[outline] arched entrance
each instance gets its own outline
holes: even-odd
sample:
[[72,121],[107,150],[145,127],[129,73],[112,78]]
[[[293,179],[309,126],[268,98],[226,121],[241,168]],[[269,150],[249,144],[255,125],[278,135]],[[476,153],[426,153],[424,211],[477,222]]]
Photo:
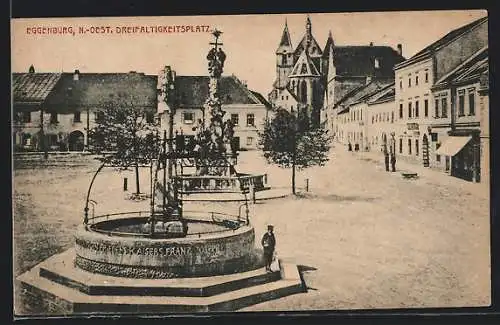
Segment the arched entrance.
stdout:
[[69,151],[83,151],[84,149],[84,135],[81,131],[77,130],[70,133],[68,139],[68,147]]
[[429,143],[427,134],[425,134],[423,135],[422,144],[422,151],[423,163],[424,167],[429,167]]

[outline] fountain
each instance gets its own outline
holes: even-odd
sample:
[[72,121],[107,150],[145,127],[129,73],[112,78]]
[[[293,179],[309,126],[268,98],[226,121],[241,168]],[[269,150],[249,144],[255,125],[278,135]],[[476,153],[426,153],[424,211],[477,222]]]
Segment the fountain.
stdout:
[[[255,232],[250,220],[250,213],[247,199],[239,206],[238,213],[231,214],[213,211],[188,211],[184,209],[182,196],[188,183],[193,187],[193,178],[203,184],[204,177],[222,182],[225,171],[231,181],[241,181],[237,173],[232,172],[234,165],[229,158],[226,146],[231,137],[231,127],[222,122],[223,113],[217,95],[217,76],[220,77],[224,60],[223,52],[218,50],[217,46],[210,51],[211,90],[207,105],[211,118],[208,128],[201,127],[197,150],[183,151],[173,146],[173,137],[164,132],[162,140],[158,135],[156,140],[161,142],[157,157],[151,162],[155,166],[151,184],[150,209],[146,211],[119,212],[95,216],[94,208],[89,216],[89,207],[94,201],[90,198],[93,185],[100,172],[106,165],[106,160],[97,170],[90,183],[84,209],[83,222],[75,232],[75,247],[44,261],[18,278],[22,290],[23,304],[36,313],[72,314],[77,313],[102,312],[117,313],[219,311],[230,311],[268,300],[303,291],[303,286],[296,265],[279,261],[279,271],[265,272],[260,252],[255,247]],[[179,162],[184,159],[192,160],[198,172],[190,178],[179,172]],[[239,189],[246,187],[240,183]],[[226,186],[235,185],[229,182]]]
[[173,168],[179,169],[173,178],[179,187],[179,194],[184,195],[190,195],[200,193],[245,193],[245,198],[240,200],[246,200],[246,193],[254,197],[255,192],[268,190],[266,174],[253,174],[239,173],[236,169],[238,153],[234,141],[234,126],[230,119],[224,120],[225,112],[222,108],[219,85],[224,66],[226,55],[222,49],[222,43],[218,40],[223,32],[216,30],[212,33],[215,39],[210,43],[211,47],[207,56],[209,77],[209,93],[204,106],[204,116],[193,129],[197,131],[193,139],[186,145],[183,135],[173,136],[173,117],[175,113],[175,103],[170,103],[172,97],[168,91],[175,85],[170,69],[165,69],[162,73],[159,88],[163,95],[162,99],[170,109],[169,113],[170,121],[168,127],[170,134],[170,138],[175,139],[175,144],[169,145],[169,152],[174,153],[176,158],[173,162]]

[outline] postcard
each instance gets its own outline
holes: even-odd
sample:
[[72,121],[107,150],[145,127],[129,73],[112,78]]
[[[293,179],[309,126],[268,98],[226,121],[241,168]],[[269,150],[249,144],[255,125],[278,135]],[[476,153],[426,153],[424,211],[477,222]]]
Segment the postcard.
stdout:
[[489,109],[488,16],[486,10],[424,11],[204,16],[11,19],[12,92],[14,315],[169,314],[229,311],[296,311],[465,307],[485,307],[491,305],[489,157]]

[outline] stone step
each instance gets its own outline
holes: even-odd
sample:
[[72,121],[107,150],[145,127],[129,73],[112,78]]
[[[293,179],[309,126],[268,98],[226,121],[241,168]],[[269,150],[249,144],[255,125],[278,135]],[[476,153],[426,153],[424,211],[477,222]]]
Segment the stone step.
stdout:
[[157,280],[147,279],[121,278],[87,272],[74,266],[74,250],[70,249],[63,253],[50,258],[39,265],[39,275],[54,282],[67,286],[89,295],[99,295],[128,296],[140,295],[157,296],[202,297],[211,296],[238,289],[267,283],[279,280],[281,276],[280,272],[266,273],[263,267],[246,272],[226,275],[201,278],[169,279],[161,279]]
[[23,305],[33,306],[38,304],[38,309],[32,309],[32,312],[44,313],[48,312],[59,315],[86,313],[169,313],[223,311],[234,311],[252,305],[305,291],[296,265],[281,263],[281,274],[285,275],[279,280],[226,292],[207,297],[150,296],[130,296],[88,295],[78,290],[52,281],[39,275],[40,267],[38,266],[18,277],[23,293]]

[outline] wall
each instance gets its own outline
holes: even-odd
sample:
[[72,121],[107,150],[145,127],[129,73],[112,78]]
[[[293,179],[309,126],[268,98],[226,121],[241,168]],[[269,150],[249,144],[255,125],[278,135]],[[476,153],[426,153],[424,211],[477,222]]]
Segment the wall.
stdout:
[[383,135],[387,136],[387,145],[389,145],[390,136],[392,132],[396,132],[397,127],[396,118],[392,119],[392,114],[395,113],[395,101],[393,100],[385,101],[368,105],[368,112],[367,121],[368,129],[367,133],[370,147],[370,151],[383,153]]
[[455,40],[436,51],[435,55],[436,57],[436,67],[437,79],[449,72],[479,50],[488,45],[488,19],[471,30],[468,31]]

